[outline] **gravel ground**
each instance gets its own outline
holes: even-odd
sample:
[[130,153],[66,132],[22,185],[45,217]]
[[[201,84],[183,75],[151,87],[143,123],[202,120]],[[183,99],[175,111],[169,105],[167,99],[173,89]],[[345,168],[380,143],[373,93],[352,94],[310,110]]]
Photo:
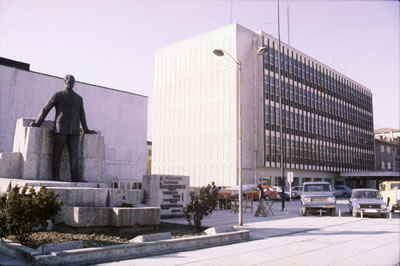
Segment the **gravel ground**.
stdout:
[[[163,223],[162,223],[153,230],[125,232],[121,233],[115,232],[96,232],[90,233],[52,232],[37,232],[33,233],[26,246],[33,248],[37,248],[41,245],[47,243],[52,243],[72,241],[83,240],[85,248],[121,244],[126,244],[133,238],[140,235],[151,234],[165,232],[171,232],[172,238],[178,238],[202,235],[206,234],[203,231],[207,228],[201,228],[201,230],[197,231],[189,225]],[[7,238],[17,242],[13,235]]]

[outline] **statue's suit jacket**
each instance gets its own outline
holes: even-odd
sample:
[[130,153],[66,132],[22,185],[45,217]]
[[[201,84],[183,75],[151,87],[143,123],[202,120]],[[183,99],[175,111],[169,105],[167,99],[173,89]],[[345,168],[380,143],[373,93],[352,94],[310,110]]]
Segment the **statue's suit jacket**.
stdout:
[[75,92],[71,89],[72,90],[64,90],[56,92],[49,100],[46,105],[42,108],[41,112],[35,122],[40,126],[50,110],[55,106],[56,112],[54,123],[54,132],[60,134],[76,135],[80,135],[80,123],[82,123],[83,130],[86,132],[88,129],[86,121],[85,114],[82,97]]

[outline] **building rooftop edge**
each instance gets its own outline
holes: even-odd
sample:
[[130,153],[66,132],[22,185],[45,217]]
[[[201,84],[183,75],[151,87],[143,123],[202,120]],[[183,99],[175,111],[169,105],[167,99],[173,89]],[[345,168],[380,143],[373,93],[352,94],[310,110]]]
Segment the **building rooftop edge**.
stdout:
[[[331,71],[335,72],[357,84],[367,90],[372,94],[372,91],[366,86],[352,79],[346,75],[338,71],[316,59],[309,55],[308,55],[292,46],[286,43],[281,40],[281,47],[283,43],[286,47],[288,47],[297,52],[305,56],[310,58],[314,61],[323,66]],[[277,43],[278,41],[278,39],[271,35],[260,30],[261,31],[259,31],[255,33],[261,35],[259,36],[265,35],[272,39],[274,39]]]
[[[94,86],[101,88],[102,88],[119,92],[130,94],[142,97],[148,98],[149,96],[139,94],[127,91],[117,89],[103,86],[77,80],[76,82],[82,84]],[[12,66],[0,64],[0,66],[18,69],[18,70],[23,71],[30,72],[36,74],[47,76],[55,78],[63,79],[63,77],[61,77],[44,73],[39,72],[30,70],[28,70]],[[24,64],[28,64],[18,61],[13,60],[11,61],[19,62]],[[10,58],[9,60],[11,60]]]

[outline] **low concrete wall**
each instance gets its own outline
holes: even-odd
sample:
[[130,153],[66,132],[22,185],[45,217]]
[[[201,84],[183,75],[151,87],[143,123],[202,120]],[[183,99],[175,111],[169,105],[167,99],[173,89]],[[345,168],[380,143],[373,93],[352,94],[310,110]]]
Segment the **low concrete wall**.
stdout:
[[18,152],[6,152],[4,153],[0,153],[0,178],[20,178],[21,176],[21,169],[22,153]]
[[114,226],[118,227],[123,226],[148,225],[156,225],[160,224],[160,208],[154,207],[125,208],[99,207],[71,207],[65,206],[61,208],[61,212],[56,216],[56,223],[63,223],[68,226],[75,227],[87,227],[110,226]]
[[15,243],[7,239],[2,238],[1,240],[0,238],[0,252],[16,258],[21,258],[29,262],[34,262],[34,260],[35,256],[41,254],[41,252],[35,249],[30,248],[18,243]]
[[62,251],[44,255],[37,255],[33,257],[37,265],[62,265],[75,264],[98,263],[133,258],[149,256],[180,251],[205,248],[213,246],[225,245],[249,240],[249,231],[245,230],[227,233],[222,233],[217,235],[192,237],[177,239],[165,240],[154,242],[136,243],[110,246],[95,248],[90,248],[71,250]]

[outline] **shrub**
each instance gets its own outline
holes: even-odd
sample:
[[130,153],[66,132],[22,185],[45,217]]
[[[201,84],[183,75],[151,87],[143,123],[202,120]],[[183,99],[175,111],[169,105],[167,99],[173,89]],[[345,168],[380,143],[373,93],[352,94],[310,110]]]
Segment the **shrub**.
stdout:
[[198,230],[201,226],[201,222],[204,217],[212,213],[213,209],[213,199],[210,193],[211,185],[206,187],[202,187],[199,194],[191,193],[190,202],[184,210],[184,214],[189,224],[195,226]]
[[6,237],[13,234],[20,243],[25,244],[32,233],[32,228],[35,227],[40,226],[47,227],[47,220],[54,217],[61,209],[62,202],[57,200],[58,195],[46,189],[43,185],[38,192],[32,187],[28,190],[28,186],[20,187],[17,184],[8,194],[0,196],[0,236]]

